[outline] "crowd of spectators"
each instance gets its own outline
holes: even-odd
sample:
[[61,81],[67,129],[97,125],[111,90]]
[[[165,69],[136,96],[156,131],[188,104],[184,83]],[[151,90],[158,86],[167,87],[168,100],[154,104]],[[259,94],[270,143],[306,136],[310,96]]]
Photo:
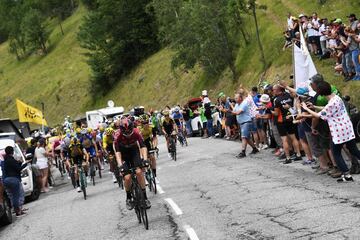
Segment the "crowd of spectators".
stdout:
[[[273,85],[269,84],[262,86],[262,94],[256,86],[249,91],[241,87],[233,97],[227,97],[223,92],[219,93],[217,103],[209,106],[214,105],[212,113],[213,118],[204,118],[204,128],[210,125],[215,126],[213,122],[215,112],[219,113],[222,121],[225,134],[224,138],[230,140],[241,139],[241,152],[235,157],[244,158],[248,153],[247,148],[249,144],[251,148],[250,154],[252,155],[269,148],[273,148],[272,153],[279,158],[280,162],[288,164],[298,161],[315,169],[315,173],[321,175],[328,175],[334,178],[338,178],[338,182],[354,181],[351,174],[360,174],[359,162],[360,154],[356,144],[356,136],[353,124],[349,115],[349,107],[347,102],[343,100],[337,88],[325,81],[322,75],[316,74],[310,80],[310,87],[294,88],[282,80]],[[204,138],[213,136],[213,129],[208,131]],[[203,95],[201,99],[206,99],[205,105],[210,103],[207,95]],[[189,126],[188,122],[192,118],[187,118],[185,125]],[[316,94],[311,94],[310,89],[314,90]],[[347,161],[342,157],[347,156]],[[187,129],[188,133],[192,129]]]
[[360,27],[360,23],[355,14],[349,14],[346,22],[339,18],[329,20],[325,17],[321,19],[315,11],[311,16],[301,14],[295,18],[290,12],[287,16],[287,28],[284,34],[286,40],[283,48],[285,49],[295,44],[300,48],[300,31],[302,30],[309,50],[312,54],[317,56],[321,59],[331,58],[335,59],[335,64],[334,68],[335,72],[344,76],[344,81],[355,80],[360,80]]

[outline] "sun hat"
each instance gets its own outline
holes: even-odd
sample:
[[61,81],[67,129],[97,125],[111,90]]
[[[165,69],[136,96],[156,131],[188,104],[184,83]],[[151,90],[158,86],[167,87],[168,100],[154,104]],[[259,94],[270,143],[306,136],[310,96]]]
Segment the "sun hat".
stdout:
[[271,100],[269,96],[270,95],[264,94],[262,94],[260,98],[260,102],[265,103],[269,103]]

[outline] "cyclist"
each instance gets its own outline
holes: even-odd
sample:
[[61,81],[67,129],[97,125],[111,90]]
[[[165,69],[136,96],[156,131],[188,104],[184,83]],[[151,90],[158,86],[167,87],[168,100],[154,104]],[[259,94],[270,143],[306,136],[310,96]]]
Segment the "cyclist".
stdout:
[[169,145],[170,141],[169,141],[171,136],[175,131],[177,135],[177,128],[174,120],[170,118],[170,113],[168,110],[164,110],[163,112],[164,118],[162,124],[162,130],[164,135],[165,135],[167,146],[169,157],[172,157],[170,156],[170,152]]
[[130,168],[136,168],[136,177],[138,182],[142,189],[144,196],[147,208],[151,208],[151,204],[147,197],[146,192],[146,188],[144,175],[142,169],[140,168],[143,164],[142,160],[147,160],[147,150],[142,137],[138,129],[134,128],[134,124],[129,118],[123,117],[120,121],[120,129],[116,132],[115,141],[116,159],[119,166],[121,165],[122,171],[124,175],[124,184],[126,192],[126,205],[128,210],[132,210],[134,206],[133,203],[131,193],[131,182],[132,180],[129,171]]
[[71,161],[70,162],[72,167],[74,167],[75,171],[75,177],[77,188],[77,192],[81,192],[78,170],[78,166],[82,166],[84,158],[85,158],[86,164],[87,167],[89,161],[89,157],[88,153],[83,147],[80,141],[75,137],[73,138],[72,138],[69,146],[70,158]]
[[[151,151],[155,150],[153,143],[153,138],[154,136],[153,131],[154,127],[149,122],[149,116],[146,114],[144,114],[140,116],[140,124],[139,129],[142,136],[144,140],[144,143],[147,149],[148,154]],[[152,170],[156,178],[156,159],[154,155],[149,155],[149,160],[150,158]]]
[[178,106],[177,105],[174,109],[172,116],[173,121],[174,120],[177,127],[179,133],[179,137],[181,138],[183,142],[186,142],[186,135],[184,125],[184,119],[183,115],[180,110],[180,107]]
[[157,135],[159,127],[159,119],[157,117],[157,111],[151,111],[150,114],[151,117],[150,118],[151,123],[153,127],[152,129],[153,133],[153,140],[152,138],[153,145],[157,152],[158,152],[158,147],[157,149],[158,144],[158,140]]
[[116,166],[114,158],[115,154],[114,147],[113,148],[114,138],[114,129],[109,127],[110,128],[106,128],[105,133],[103,136],[103,143],[102,145],[109,162],[110,166],[110,172],[112,173],[113,183],[117,183],[117,180],[115,176],[114,171]]
[[69,148],[71,141],[71,135],[68,131],[65,136],[64,134],[62,141],[61,140],[60,156],[61,160],[65,163],[65,167],[68,174],[68,179],[70,179],[70,152]]
[[[80,140],[81,143],[83,147],[87,152],[89,156],[90,159],[96,159],[98,155],[98,151],[97,146],[91,135],[92,129],[90,128],[86,129],[83,129],[81,133],[82,133],[82,137]],[[87,178],[88,183],[91,181],[90,176],[89,177],[87,171],[85,171],[85,174]]]
[[97,153],[97,164],[99,169],[103,170],[102,161],[103,156],[102,143],[102,139],[98,133],[97,130],[93,130],[91,133],[92,141],[95,143],[94,146]]

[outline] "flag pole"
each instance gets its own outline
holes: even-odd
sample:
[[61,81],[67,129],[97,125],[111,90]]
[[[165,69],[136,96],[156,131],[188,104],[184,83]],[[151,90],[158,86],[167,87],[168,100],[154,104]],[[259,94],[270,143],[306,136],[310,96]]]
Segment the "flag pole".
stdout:
[[41,102],[42,110],[42,130],[43,134],[45,134],[44,129],[44,118],[45,120],[44,113],[44,102]]

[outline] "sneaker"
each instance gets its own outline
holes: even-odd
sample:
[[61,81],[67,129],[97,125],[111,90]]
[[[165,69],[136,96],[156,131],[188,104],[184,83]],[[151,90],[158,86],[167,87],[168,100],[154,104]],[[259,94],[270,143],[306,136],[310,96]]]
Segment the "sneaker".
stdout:
[[254,148],[250,154],[254,154],[259,153],[259,150],[256,148]]
[[239,153],[236,157],[237,158],[245,158],[246,156],[247,155],[243,152]]
[[313,163],[312,160],[304,160],[302,163],[302,165],[311,165]]
[[324,169],[320,168],[316,170],[315,173],[317,175],[322,175],[328,173],[329,169]]
[[76,191],[79,193],[82,192],[82,191],[80,187],[77,187]]
[[315,163],[311,168],[315,170],[320,168],[320,165],[317,163]]
[[268,149],[270,147],[266,144],[264,144],[261,149],[264,150]]
[[117,180],[114,174],[112,175],[113,183],[117,183]]
[[337,171],[329,176],[333,177],[331,178],[340,178],[342,176],[342,172],[338,171]]
[[26,213],[22,211],[18,212],[20,213],[16,213],[16,217],[18,218],[22,217],[26,215]]
[[291,159],[287,159],[282,163],[284,164],[288,164],[292,163],[292,160]]
[[66,178],[69,180],[71,180],[71,177],[69,176]]
[[281,155],[279,155],[278,159],[281,160],[286,159],[286,157],[285,153],[281,153]]
[[151,202],[147,199],[146,198],[145,203],[146,209],[150,209],[151,207]]
[[345,175],[341,175],[341,177],[342,178],[338,179],[337,180],[338,183],[343,182],[347,182],[352,181],[353,182],[354,181],[351,175],[349,174],[348,173],[345,177]]
[[302,157],[302,156],[293,155],[292,157],[291,155],[291,160],[295,161],[299,161],[303,160]]
[[134,207],[134,205],[132,199],[127,199],[126,202],[126,207],[129,211],[133,209]]

